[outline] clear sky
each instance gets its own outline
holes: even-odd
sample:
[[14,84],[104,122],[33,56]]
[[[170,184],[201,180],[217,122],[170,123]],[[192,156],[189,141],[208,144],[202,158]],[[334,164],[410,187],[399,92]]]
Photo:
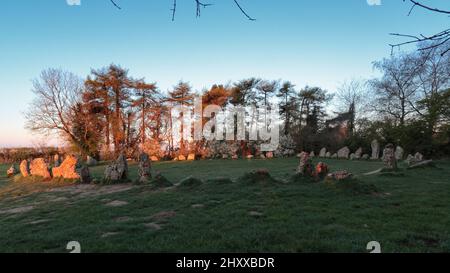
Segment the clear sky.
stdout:
[[[24,129],[23,113],[32,99],[31,80],[39,75],[40,71],[50,67],[63,68],[84,77],[89,73],[91,68],[100,68],[114,62],[129,69],[133,77],[144,77],[149,81],[157,81],[161,90],[165,91],[182,79],[190,82],[196,90],[200,90],[215,83],[225,83],[252,76],[265,78],[290,80],[298,86],[315,85],[334,91],[339,84],[350,78],[373,78],[372,62],[390,55],[389,44],[398,40],[388,34],[394,32],[412,34],[430,34],[447,28],[449,17],[435,15],[417,8],[411,16],[407,16],[410,5],[400,0],[381,0],[381,5],[369,5],[367,0],[239,0],[242,5],[257,21],[252,22],[245,19],[231,0],[203,0],[216,4],[203,10],[201,18],[196,18],[194,0],[179,0],[176,21],[172,23],[170,10],[173,0],[115,0],[123,9],[118,11],[108,0],[81,0],[80,6],[69,6],[66,0],[3,0],[0,9],[0,94],[0,147],[32,145],[38,139]],[[447,0],[425,1],[444,8],[450,7]],[[380,0],[368,0],[374,4]]]

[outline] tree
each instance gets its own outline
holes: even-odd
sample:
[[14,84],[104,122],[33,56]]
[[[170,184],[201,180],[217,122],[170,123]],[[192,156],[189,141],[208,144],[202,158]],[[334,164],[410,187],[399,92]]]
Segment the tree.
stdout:
[[[172,107],[176,105],[184,107],[185,106],[189,106],[193,105],[194,96],[192,93],[191,86],[186,82],[180,81],[174,88],[173,90],[168,93],[167,103],[168,101]],[[180,146],[180,153],[185,153],[185,140],[183,134],[184,134],[183,130],[183,126],[181,126],[181,133],[180,131],[181,136],[180,141],[181,139]],[[179,118],[182,124],[185,116],[181,111]],[[171,135],[171,147],[174,148],[173,137]],[[170,116],[170,124],[172,121],[172,116]],[[172,129],[173,123],[170,127],[171,131]]]
[[141,145],[145,144],[146,136],[146,130],[148,127],[148,117],[149,113],[156,108],[158,102],[157,99],[158,91],[155,83],[147,83],[143,80],[139,80],[134,83],[134,92],[135,98],[133,102],[133,105],[137,110],[140,116],[140,133]]
[[240,106],[257,105],[258,101],[257,93],[256,88],[261,81],[260,79],[254,78],[245,79],[234,83],[234,87],[232,88],[231,97],[231,104],[235,105],[235,106],[239,105]]
[[450,87],[450,55],[442,55],[439,53],[437,48],[432,48],[426,51],[421,51],[415,54],[420,63],[424,63],[415,78],[417,90],[417,102],[411,102],[411,106],[419,116],[421,118],[425,120],[428,126],[428,133],[431,139],[437,128],[441,124],[444,117],[447,94]]
[[311,146],[316,142],[315,137],[319,132],[321,125],[325,123],[325,119],[326,115],[324,107],[334,96],[329,95],[327,91],[318,87],[311,87],[307,86],[300,91],[296,100],[297,110],[296,108],[295,114],[297,122],[297,130],[295,139],[297,139],[299,147],[303,150],[307,148],[312,148]]
[[418,60],[413,54],[401,54],[397,56],[391,56],[391,58],[374,63],[374,67],[380,71],[383,75],[380,79],[371,80],[371,84],[374,89],[375,94],[374,110],[387,117],[391,118],[401,126],[404,125],[407,117],[415,112],[411,102],[416,99],[417,91],[417,87],[415,83],[416,76],[423,66],[423,61]]
[[116,155],[129,146],[130,125],[131,119],[129,109],[131,105],[131,91],[133,87],[133,80],[128,75],[128,71],[117,65],[112,64],[109,66],[99,70],[92,70],[93,78],[88,77],[86,84],[89,93],[90,101],[101,105],[103,114],[105,115],[106,139],[107,149],[109,150],[110,135],[112,135],[114,147],[114,151]]
[[33,80],[33,87],[32,91],[36,97],[30,105],[28,110],[25,114],[26,123],[25,127],[30,130],[37,133],[48,135],[52,133],[56,133],[68,140],[82,151],[87,154],[89,150],[86,144],[77,133],[77,127],[74,127],[73,121],[77,120],[78,108],[83,88],[81,79],[72,73],[58,69],[47,69],[42,72],[39,79]]
[[348,82],[344,82],[338,89],[336,95],[338,107],[340,108],[340,110],[337,117],[343,121],[347,121],[347,126],[348,134],[351,135],[354,133],[356,122],[356,120],[361,118],[364,114],[363,107],[365,107],[367,95],[366,92],[366,83],[361,80],[352,79]]
[[295,93],[295,88],[294,90],[295,85],[288,81],[287,81],[283,83],[281,87],[278,91],[277,96],[281,99],[280,106],[280,114],[283,118],[284,116],[285,123],[284,130],[284,134],[287,135],[289,134],[291,128],[290,127],[292,115],[292,111],[293,111],[295,107],[295,102],[294,104],[292,98]]

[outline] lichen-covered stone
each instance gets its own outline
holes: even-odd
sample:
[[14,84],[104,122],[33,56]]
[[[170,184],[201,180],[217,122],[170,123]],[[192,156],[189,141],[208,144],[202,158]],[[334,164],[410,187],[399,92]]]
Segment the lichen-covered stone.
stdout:
[[79,165],[78,158],[72,155],[70,155],[66,157],[66,158],[61,164],[59,167],[54,167],[52,170],[53,176],[54,178],[75,179],[80,179],[80,176],[77,172],[77,166]]
[[37,158],[33,160],[30,165],[30,174],[33,176],[37,176],[41,177],[45,179],[50,179],[51,177],[48,164],[47,164],[43,158]]

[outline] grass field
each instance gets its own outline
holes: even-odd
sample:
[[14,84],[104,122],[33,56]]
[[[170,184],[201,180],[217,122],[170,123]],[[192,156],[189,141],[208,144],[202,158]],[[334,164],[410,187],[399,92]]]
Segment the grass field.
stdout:
[[[107,186],[81,185],[59,182],[14,182],[5,177],[6,169],[10,166],[0,165],[0,252],[68,252],[65,245],[70,241],[79,241],[83,252],[367,252],[366,245],[369,241],[380,241],[383,252],[450,252],[450,161],[438,161],[435,168],[408,170],[404,169],[397,174],[361,175],[381,167],[381,162],[323,160],[334,170],[346,169],[357,175],[358,183],[355,187],[339,186],[324,183],[288,182],[298,163],[298,159],[261,160],[173,162],[161,162],[153,165],[153,171],[159,171],[174,184],[191,175],[205,181],[202,185],[192,188],[153,189],[147,185],[139,186],[131,184]],[[248,184],[240,182],[239,177],[253,169],[267,168],[273,177],[285,183],[263,184]],[[91,168],[94,177],[101,178],[105,165]],[[206,180],[221,177],[231,178],[234,182],[229,184]],[[130,164],[130,173],[133,179],[137,176],[136,164]],[[369,192],[361,192],[369,184],[377,189]]]

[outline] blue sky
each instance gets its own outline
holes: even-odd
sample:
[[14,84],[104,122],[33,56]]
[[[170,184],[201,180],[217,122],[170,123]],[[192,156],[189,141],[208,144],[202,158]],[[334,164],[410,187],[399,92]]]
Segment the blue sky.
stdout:
[[[32,99],[31,80],[39,75],[40,71],[49,67],[63,68],[84,77],[89,73],[91,68],[100,68],[111,63],[119,64],[129,69],[132,76],[157,82],[161,90],[165,91],[182,79],[190,82],[196,90],[200,90],[215,83],[225,83],[253,76],[271,79],[289,79],[298,86],[315,85],[334,91],[343,81],[353,78],[369,78],[376,75],[372,68],[373,61],[389,56],[390,50],[388,44],[397,41],[389,32],[430,34],[447,28],[449,18],[418,9],[408,18],[409,5],[400,0],[383,0],[380,6],[372,6],[363,0],[240,0],[241,5],[258,21],[247,21],[234,5],[232,0],[209,0],[216,5],[203,9],[201,18],[195,18],[194,0],[179,0],[176,21],[171,21],[171,0],[116,0],[123,10],[115,9],[108,0],[81,0],[81,6],[68,6],[65,0],[4,0],[0,8],[0,92],[2,96],[0,103],[0,147],[30,145],[38,139],[25,130],[22,114]],[[445,0],[426,1],[446,9],[450,4]]]

